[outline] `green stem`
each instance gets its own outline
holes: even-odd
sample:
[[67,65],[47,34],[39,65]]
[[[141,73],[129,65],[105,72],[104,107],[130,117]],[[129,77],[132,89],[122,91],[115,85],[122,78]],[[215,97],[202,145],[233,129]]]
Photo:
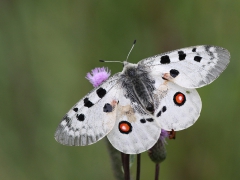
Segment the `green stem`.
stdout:
[[130,174],[129,159],[129,154],[121,153],[122,158],[122,162],[124,171],[124,179],[126,180],[130,180]]
[[141,154],[137,154],[137,167],[136,176],[136,180],[140,180],[140,172],[141,158]]
[[122,164],[121,155],[119,151],[114,148],[108,140],[106,140],[107,146],[107,148],[109,152],[110,157],[113,170],[114,175],[116,180],[124,180],[124,177],[122,169]]
[[155,180],[159,180],[160,167],[160,163],[156,163],[155,166]]

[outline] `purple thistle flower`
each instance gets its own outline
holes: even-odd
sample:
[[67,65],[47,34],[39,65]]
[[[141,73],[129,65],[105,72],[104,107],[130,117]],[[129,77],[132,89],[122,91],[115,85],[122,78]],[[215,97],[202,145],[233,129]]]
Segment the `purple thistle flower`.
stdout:
[[108,68],[103,67],[101,68],[96,68],[91,71],[91,73],[87,73],[86,77],[94,87],[98,87],[100,85],[106,80],[107,80],[111,73],[108,69]]
[[161,129],[160,140],[164,143],[166,144],[167,143],[165,139],[168,137],[169,137],[169,135],[168,131],[167,131],[163,129]]

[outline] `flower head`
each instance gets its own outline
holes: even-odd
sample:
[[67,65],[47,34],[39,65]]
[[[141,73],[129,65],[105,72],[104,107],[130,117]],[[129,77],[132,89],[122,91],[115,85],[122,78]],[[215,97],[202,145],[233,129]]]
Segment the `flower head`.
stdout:
[[163,129],[161,129],[160,139],[162,142],[166,144],[166,140],[165,140],[168,136],[169,138],[169,134],[168,131],[167,131]]
[[103,82],[106,80],[107,80],[111,73],[110,72],[108,69],[108,68],[103,67],[101,68],[96,68],[91,71],[91,73],[87,73],[86,77],[94,87],[98,87]]
[[167,153],[165,146],[166,142],[165,138],[169,137],[169,135],[168,131],[167,131],[163,129],[161,129],[161,133],[159,138],[155,145],[153,147],[148,150],[148,154],[151,160],[156,163],[160,163],[164,161],[166,159]]

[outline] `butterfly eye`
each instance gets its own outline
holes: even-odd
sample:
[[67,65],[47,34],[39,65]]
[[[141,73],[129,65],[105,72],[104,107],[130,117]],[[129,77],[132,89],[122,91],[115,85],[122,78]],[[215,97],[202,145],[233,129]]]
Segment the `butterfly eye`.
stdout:
[[132,68],[127,71],[128,76],[132,77],[135,76],[136,76],[136,72],[135,69]]

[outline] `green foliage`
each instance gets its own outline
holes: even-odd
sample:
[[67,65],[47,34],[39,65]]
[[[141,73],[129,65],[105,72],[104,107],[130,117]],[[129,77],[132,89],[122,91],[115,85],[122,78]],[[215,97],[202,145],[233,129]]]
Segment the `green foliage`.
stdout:
[[[240,123],[239,118],[240,58],[239,44],[240,20],[240,1],[213,0],[209,1],[163,1],[159,0],[129,1],[92,0],[88,1],[45,1],[17,0],[13,1],[0,1],[0,81],[1,85],[0,94],[1,98],[0,131],[1,136],[0,141],[0,179],[8,180],[15,179],[23,180],[28,179],[56,179],[60,180],[71,179],[113,179],[113,174],[106,146],[103,141],[87,147],[66,147],[59,144],[54,140],[54,132],[63,115],[83,96],[93,88],[85,78],[86,73],[95,67],[108,66],[113,73],[121,71],[122,66],[117,63],[101,64],[98,59],[115,60],[125,60],[134,39],[137,39],[137,43],[128,61],[135,63],[144,58],[170,50],[195,45],[208,44],[221,46],[227,48],[232,56],[230,64],[226,71],[212,84],[199,90],[203,103],[203,108],[200,118],[194,126],[177,134],[177,139],[167,144],[168,157],[161,167],[160,179],[179,179],[211,180],[240,179],[239,169],[240,163],[240,146],[238,140]],[[145,152],[142,157],[141,179],[154,179],[154,165]]]

